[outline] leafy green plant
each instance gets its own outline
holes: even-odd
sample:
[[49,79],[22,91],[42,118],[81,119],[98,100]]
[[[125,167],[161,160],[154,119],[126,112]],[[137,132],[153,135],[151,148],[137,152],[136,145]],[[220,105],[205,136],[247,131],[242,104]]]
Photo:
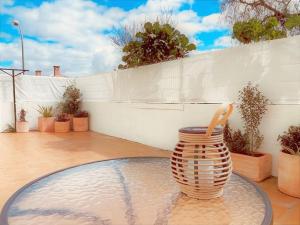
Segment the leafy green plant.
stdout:
[[298,126],[290,126],[288,130],[283,133],[283,135],[279,135],[277,140],[279,141],[282,147],[284,152],[294,155],[296,155],[300,156],[300,125]]
[[37,106],[40,108],[36,110],[40,113],[40,115],[43,117],[53,117],[54,112],[53,111],[53,107],[51,106]]
[[300,7],[299,1],[283,0],[221,0],[221,6],[222,14],[227,24],[232,25],[233,31],[233,37],[237,39],[242,43],[248,43],[265,40],[271,40],[288,36],[291,36],[300,34]]
[[19,121],[22,122],[26,122],[26,111],[23,109],[21,109],[19,115]]
[[233,38],[237,39],[240,42],[246,44],[253,42],[258,42],[262,40],[271,40],[286,37],[287,35],[286,31],[282,29],[281,29],[279,21],[274,17],[269,17],[263,22],[257,19],[251,19],[247,21],[237,22],[233,25]]
[[239,93],[239,103],[238,107],[244,124],[243,125],[247,139],[248,143],[247,147],[247,151],[251,154],[259,148],[263,140],[263,135],[260,134],[259,127],[264,114],[267,112],[267,107],[269,100],[263,95],[261,91],[259,91],[258,86],[254,86],[249,82]]
[[74,116],[76,118],[84,118],[89,116],[89,113],[86,111],[79,111],[75,113]]
[[81,94],[79,89],[73,84],[68,86],[67,86],[63,95],[63,101],[58,104],[58,107],[59,111],[65,113],[70,114],[74,114],[80,109],[81,99]]
[[196,49],[196,45],[189,43],[189,39],[185,35],[181,33],[169,24],[161,24],[157,22],[152,23],[147,21],[144,25],[144,30],[135,34],[135,39],[126,44],[123,49],[123,53],[126,54],[121,58],[126,65],[119,65],[119,69],[122,69],[145,65],[186,57],[189,52]]
[[285,27],[290,31],[292,31],[290,32],[296,31],[295,34],[300,34],[300,15],[292,15],[288,17],[285,23]]

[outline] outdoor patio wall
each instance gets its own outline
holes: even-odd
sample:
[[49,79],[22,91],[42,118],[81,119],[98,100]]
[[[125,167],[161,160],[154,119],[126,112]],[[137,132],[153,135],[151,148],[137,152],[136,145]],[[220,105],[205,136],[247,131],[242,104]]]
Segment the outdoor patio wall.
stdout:
[[[276,137],[290,126],[300,123],[300,36],[290,38],[259,43],[206,53],[179,60],[125,70],[121,70],[90,76],[76,78],[23,76],[18,77],[16,82],[17,100],[17,112],[23,107],[27,111],[31,129],[36,129],[38,114],[36,110],[38,105],[55,105],[60,101],[66,85],[76,82],[83,95],[83,108],[90,112],[90,126],[91,130],[134,141],[168,150],[172,150],[177,141],[177,132],[180,127],[188,126],[207,125],[219,104],[226,102],[236,102],[239,90],[250,81],[259,85],[263,93],[271,100],[271,104],[261,126],[261,130],[265,137],[261,150],[273,154],[273,174],[276,175],[277,167],[277,156],[280,148]],[[0,130],[13,121],[12,92],[11,80],[8,76],[0,75]],[[234,128],[243,128],[237,109],[230,120],[230,122]]]
[[[273,154],[273,175],[277,175],[277,157],[280,147],[276,138],[291,125],[300,124],[300,36],[291,38],[238,47],[202,54],[184,59],[126,70],[117,71],[107,74],[77,79],[77,84],[85,95],[83,107],[91,113],[91,130],[134,141],[164,149],[172,150],[177,141],[177,132],[180,127],[188,126],[207,125],[219,104],[231,101],[236,102],[239,90],[250,81],[260,85],[260,89],[271,101],[268,112],[261,125],[261,130],[265,138],[261,151]],[[234,128],[243,128],[237,109],[230,120],[230,122]]]

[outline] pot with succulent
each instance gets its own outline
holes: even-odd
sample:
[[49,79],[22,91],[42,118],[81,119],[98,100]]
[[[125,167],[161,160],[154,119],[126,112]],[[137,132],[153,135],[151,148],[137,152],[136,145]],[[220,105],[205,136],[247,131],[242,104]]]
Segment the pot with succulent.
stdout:
[[278,140],[281,145],[281,150],[279,154],[278,165],[278,186],[279,190],[289,195],[300,198],[300,125],[298,126],[290,126],[288,130],[283,133],[283,135],[278,135]]
[[54,132],[54,124],[55,118],[53,115],[53,107],[51,106],[38,106],[39,108],[37,111],[39,112],[41,116],[38,119],[38,130],[41,132]]
[[258,150],[262,143],[263,139],[263,135],[260,134],[259,127],[264,114],[266,113],[269,100],[259,91],[258,86],[254,86],[249,82],[239,93],[239,101],[238,108],[243,121],[244,134],[241,130],[234,131],[227,125],[224,130],[224,138],[227,145],[230,150],[233,163],[233,170],[238,173],[258,182],[263,180],[271,175],[272,165],[272,156],[269,154]]
[[74,114],[73,121],[73,130],[76,131],[88,131],[89,127],[89,115],[87,111],[78,111],[78,112]]
[[29,132],[29,124],[27,120],[26,122],[26,111],[23,109],[21,109],[19,115],[19,119],[16,123],[16,131],[19,132]]
[[70,130],[70,120],[67,114],[65,113],[60,113],[56,116],[55,123],[55,132],[62,133],[69,132]]
[[70,127],[72,130],[73,126],[73,117],[75,113],[79,111],[81,102],[81,94],[79,89],[77,88],[76,88],[75,84],[70,84],[72,85],[67,86],[63,95],[63,99],[62,102],[60,102],[58,106],[59,110],[60,111],[68,115],[68,117],[70,120]]

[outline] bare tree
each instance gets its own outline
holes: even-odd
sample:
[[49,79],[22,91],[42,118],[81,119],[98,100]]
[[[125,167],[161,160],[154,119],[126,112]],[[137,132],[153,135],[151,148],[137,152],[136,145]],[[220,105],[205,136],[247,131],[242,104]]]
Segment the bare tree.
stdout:
[[287,17],[291,15],[300,15],[300,0],[223,0],[222,5],[222,10],[228,23],[232,25],[238,21],[245,21],[254,18],[258,19],[263,21],[272,16],[275,16],[280,23],[283,25]]
[[113,28],[113,34],[110,38],[115,45],[119,47],[123,47],[128,43],[136,39],[135,34],[143,29],[141,24],[133,23],[129,25],[122,26],[119,28]]

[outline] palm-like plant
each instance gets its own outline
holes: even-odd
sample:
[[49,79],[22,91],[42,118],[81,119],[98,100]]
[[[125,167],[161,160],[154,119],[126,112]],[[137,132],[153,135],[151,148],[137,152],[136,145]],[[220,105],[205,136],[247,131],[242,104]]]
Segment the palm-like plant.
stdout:
[[37,106],[40,108],[36,110],[40,113],[40,115],[43,117],[53,117],[54,112],[53,111],[53,107],[51,106]]

